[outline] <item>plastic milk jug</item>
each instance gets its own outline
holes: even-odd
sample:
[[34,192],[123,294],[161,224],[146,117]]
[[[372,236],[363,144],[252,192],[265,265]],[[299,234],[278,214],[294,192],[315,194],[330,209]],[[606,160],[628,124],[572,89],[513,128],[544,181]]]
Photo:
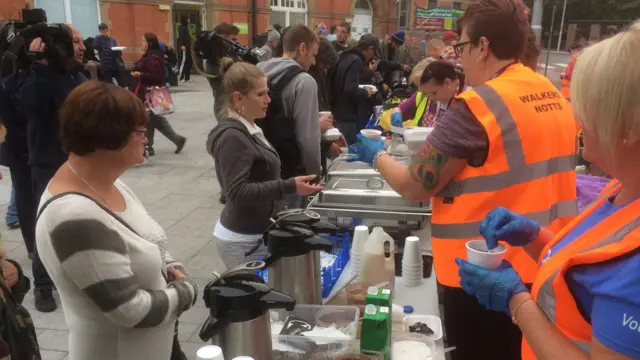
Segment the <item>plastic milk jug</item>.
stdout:
[[[389,288],[393,288],[395,276],[395,244],[393,238],[389,235],[380,227],[375,227],[364,245],[364,250],[362,256],[363,261],[360,273],[360,283],[363,287],[367,287],[380,284],[385,282],[389,282]],[[385,257],[385,245],[389,246],[390,252],[390,257]]]

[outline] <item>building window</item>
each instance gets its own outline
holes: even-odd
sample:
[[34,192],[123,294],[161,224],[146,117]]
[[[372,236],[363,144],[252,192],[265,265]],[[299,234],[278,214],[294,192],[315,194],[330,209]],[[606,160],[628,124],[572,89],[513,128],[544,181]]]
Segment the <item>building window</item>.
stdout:
[[60,23],[62,22],[71,23],[81,31],[83,38],[94,37],[98,32],[98,25],[101,21],[99,11],[98,0],[35,0],[35,7],[44,9],[47,14],[47,19],[49,23]]
[[438,1],[439,0],[429,0],[428,3],[428,9],[438,8],[437,7],[439,6]]
[[462,6],[461,2],[454,1],[452,4],[452,9],[462,10]]
[[306,0],[271,0],[271,11],[270,24],[279,24],[283,26],[289,26],[299,24],[306,25],[307,11],[307,7]]

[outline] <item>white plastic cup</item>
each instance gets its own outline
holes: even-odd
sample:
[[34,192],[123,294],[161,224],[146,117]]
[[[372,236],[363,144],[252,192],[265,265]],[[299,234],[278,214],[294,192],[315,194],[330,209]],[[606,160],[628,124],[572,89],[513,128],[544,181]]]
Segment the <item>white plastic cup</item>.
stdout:
[[355,227],[354,232],[353,241],[351,249],[351,255],[355,254],[362,255],[364,251],[364,244],[367,240],[369,236],[369,230],[368,226],[364,225],[359,225]]
[[472,264],[488,269],[495,269],[500,266],[504,258],[506,251],[506,247],[500,244],[493,250],[488,250],[485,240],[473,240],[466,243],[467,255],[467,261]]
[[207,345],[199,348],[196,355],[198,360],[224,360],[222,349],[218,346],[212,345]]
[[418,265],[422,266],[423,260],[422,260],[420,239],[415,236],[408,236],[405,241],[404,251],[402,261],[402,266],[409,265]]
[[236,357],[232,360],[255,360],[251,357],[247,356],[238,356],[240,357]]
[[362,262],[364,250],[364,243],[368,240],[369,235],[369,230],[368,226],[364,225],[357,225],[354,230],[353,240],[350,252],[350,260],[352,263],[352,274],[358,276],[359,276],[362,266]]

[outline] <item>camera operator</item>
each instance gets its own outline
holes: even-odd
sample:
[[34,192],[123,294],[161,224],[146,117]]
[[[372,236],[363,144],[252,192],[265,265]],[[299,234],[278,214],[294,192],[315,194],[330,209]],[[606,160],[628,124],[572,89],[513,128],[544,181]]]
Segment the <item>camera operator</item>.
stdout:
[[[206,65],[206,71],[208,74],[215,75],[215,78],[208,78],[209,83],[213,92],[214,100],[214,115],[218,118],[223,105],[223,99],[222,101],[223,93],[222,86],[223,78],[220,74],[220,62],[222,58],[221,56],[220,58],[208,59]],[[240,31],[238,27],[232,24],[225,23],[221,23],[214,28],[215,33],[224,39],[235,42]]]
[[[82,65],[85,48],[82,35],[79,30],[67,23],[72,38],[73,54],[61,60],[61,66],[53,66],[57,62],[50,59],[34,60],[30,68],[26,70],[24,82],[17,90],[15,94],[15,101],[17,109],[27,122],[28,164],[31,170],[32,189],[37,203],[46,189],[47,185],[58,169],[67,159],[67,155],[62,149],[59,137],[59,126],[58,111],[69,93],[77,86],[87,80],[83,73]],[[33,267],[35,306],[38,311],[45,312],[50,312],[55,310],[57,306],[52,295],[53,284],[40,259],[36,247],[33,254]],[[46,44],[39,37],[32,40],[28,49],[29,53],[34,54],[41,53],[45,58],[50,51],[46,51],[50,44]],[[33,208],[34,214],[37,209]]]

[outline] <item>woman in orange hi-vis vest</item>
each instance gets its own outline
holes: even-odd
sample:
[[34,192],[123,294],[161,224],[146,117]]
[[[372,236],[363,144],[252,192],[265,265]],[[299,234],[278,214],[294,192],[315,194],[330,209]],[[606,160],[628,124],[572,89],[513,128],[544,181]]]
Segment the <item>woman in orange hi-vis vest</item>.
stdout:
[[[522,352],[524,360],[545,359],[640,359],[640,168],[638,158],[640,151],[640,106],[636,100],[640,89],[640,69],[635,62],[640,55],[640,23],[623,32],[586,49],[577,61],[571,91],[576,116],[583,126],[585,157],[616,178],[602,192],[600,198],[556,235],[545,229],[540,230],[540,224],[502,208],[491,211],[480,226],[489,248],[494,248],[501,239],[511,246],[522,246],[539,265],[530,294],[517,273],[506,260],[497,270],[487,270],[458,259],[462,287],[490,309],[507,313],[522,330],[524,337]],[[495,338],[494,346],[500,346],[501,339]]]
[[[436,277],[443,290],[444,323],[449,344],[457,349],[451,353],[453,360],[478,359],[521,359],[521,331],[500,313],[487,310],[461,288],[455,259],[466,255],[466,241],[481,239],[480,223],[489,212],[500,205],[540,222],[554,231],[558,231],[569,223],[577,213],[575,174],[575,143],[576,127],[572,112],[557,89],[548,79],[522,64],[520,60],[526,48],[530,32],[526,7],[521,0],[479,0],[470,4],[458,21],[460,40],[454,47],[465,71],[465,82],[472,88],[457,95],[408,167],[398,162],[385,152],[383,143],[360,136],[354,149],[358,159],[374,166],[393,189],[405,198],[419,201],[432,200],[431,239]],[[522,275],[525,283],[532,284],[536,271],[536,263],[522,249],[516,247],[507,249],[506,257]],[[494,338],[502,339],[502,347],[493,345]]]
[[570,49],[571,53],[571,57],[570,61],[560,76],[561,80],[561,86],[560,90],[564,98],[568,101],[570,101],[570,91],[571,81],[573,74],[576,62],[581,52],[584,48],[584,44],[576,43]]

